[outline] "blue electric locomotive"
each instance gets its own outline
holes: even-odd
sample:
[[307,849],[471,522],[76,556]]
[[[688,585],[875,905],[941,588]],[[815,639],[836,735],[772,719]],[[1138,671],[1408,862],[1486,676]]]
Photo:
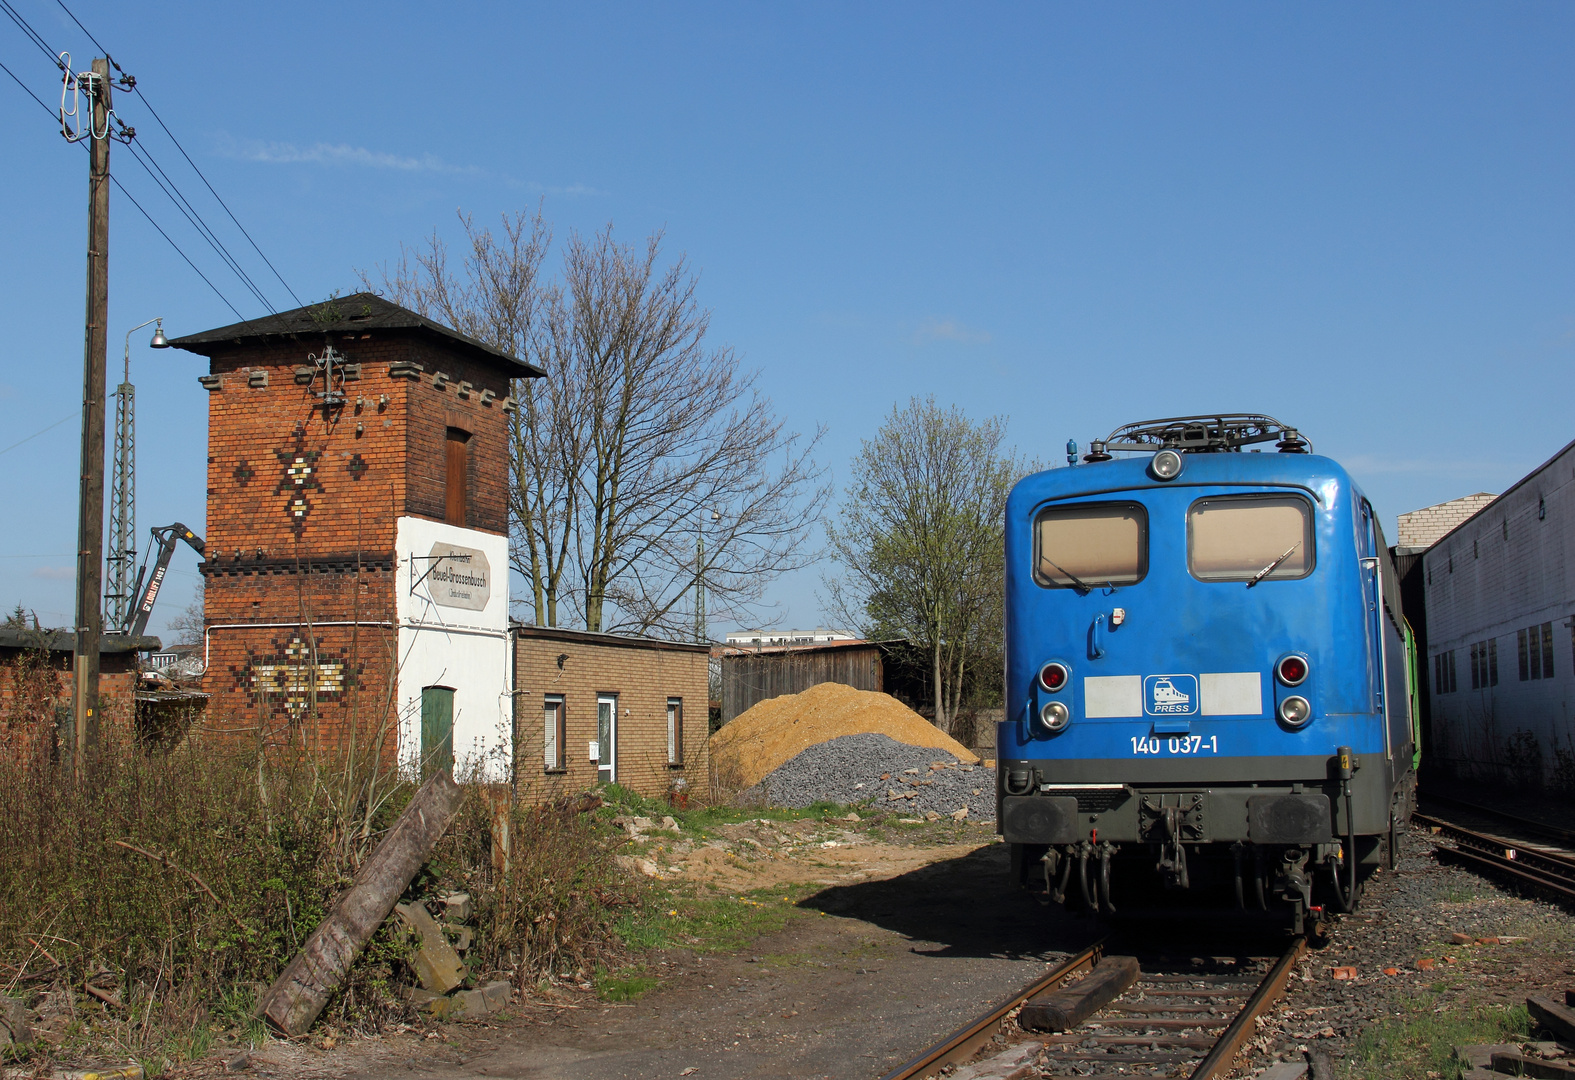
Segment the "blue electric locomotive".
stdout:
[[[1288,912],[1298,928],[1316,919],[1326,902],[1343,911],[1355,908],[1363,880],[1388,856],[1413,803],[1417,739],[1410,635],[1400,610],[1398,583],[1375,513],[1347,472],[1270,416],[1225,414],[1129,424],[1091,447],[1081,466],[1035,473],[1015,485],[1006,510],[1006,718],[998,727],[998,822],[1019,884],[1038,884],[1070,905],[1104,911],[1165,908],[1224,897],[1245,908]],[[1247,449],[1270,442],[1278,453]]]

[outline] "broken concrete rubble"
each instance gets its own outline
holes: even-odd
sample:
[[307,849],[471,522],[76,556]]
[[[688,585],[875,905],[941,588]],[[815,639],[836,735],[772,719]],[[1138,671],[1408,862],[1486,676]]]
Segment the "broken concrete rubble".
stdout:
[[439,994],[446,994],[463,983],[466,969],[440,927],[421,903],[402,903],[395,906],[394,911],[403,923],[418,936],[418,947],[409,960],[423,988]]
[[442,918],[447,922],[462,923],[470,920],[473,913],[473,906],[470,894],[466,892],[455,892],[443,897],[440,902],[443,908]]
[[32,1034],[29,1011],[17,1000],[6,997],[0,997],[0,1047],[10,1043],[26,1043],[32,1040]]

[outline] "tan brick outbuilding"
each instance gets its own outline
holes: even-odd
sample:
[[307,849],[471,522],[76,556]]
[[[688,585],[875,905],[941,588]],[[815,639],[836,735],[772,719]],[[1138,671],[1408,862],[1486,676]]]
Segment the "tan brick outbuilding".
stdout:
[[[610,779],[644,796],[661,797],[683,779],[692,798],[704,800],[709,795],[708,720],[709,645],[530,626],[513,628],[516,795],[523,801],[540,802],[574,794]],[[605,710],[615,710],[609,747]]]

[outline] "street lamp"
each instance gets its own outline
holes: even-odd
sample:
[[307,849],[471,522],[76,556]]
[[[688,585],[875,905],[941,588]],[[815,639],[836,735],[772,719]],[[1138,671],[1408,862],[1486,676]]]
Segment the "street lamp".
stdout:
[[136,552],[134,394],[129,371],[129,341],[133,333],[151,324],[157,324],[148,347],[160,349],[171,347],[162,329],[162,318],[153,318],[133,327],[126,333],[124,351],[124,379],[115,392],[117,401],[113,453],[113,488],[111,504],[111,552],[108,559],[109,576],[105,593],[111,630],[124,630],[134,599],[130,596]]
[[[695,585],[696,590],[695,609],[695,640],[701,644],[708,640],[706,608],[704,551],[703,536],[705,512],[702,508],[701,522],[697,532],[697,543]],[[720,513],[714,509],[709,512],[711,521],[714,526],[720,519]]]

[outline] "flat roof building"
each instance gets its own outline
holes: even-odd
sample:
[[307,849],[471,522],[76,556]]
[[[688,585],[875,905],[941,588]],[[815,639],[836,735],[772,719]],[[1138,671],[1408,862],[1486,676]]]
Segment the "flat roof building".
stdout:
[[1508,786],[1523,791],[1553,790],[1575,798],[1575,522],[1575,445],[1573,441],[1534,471],[1443,533],[1421,558],[1427,634],[1424,677],[1430,692],[1430,746],[1424,746],[1425,759],[1444,776]]

